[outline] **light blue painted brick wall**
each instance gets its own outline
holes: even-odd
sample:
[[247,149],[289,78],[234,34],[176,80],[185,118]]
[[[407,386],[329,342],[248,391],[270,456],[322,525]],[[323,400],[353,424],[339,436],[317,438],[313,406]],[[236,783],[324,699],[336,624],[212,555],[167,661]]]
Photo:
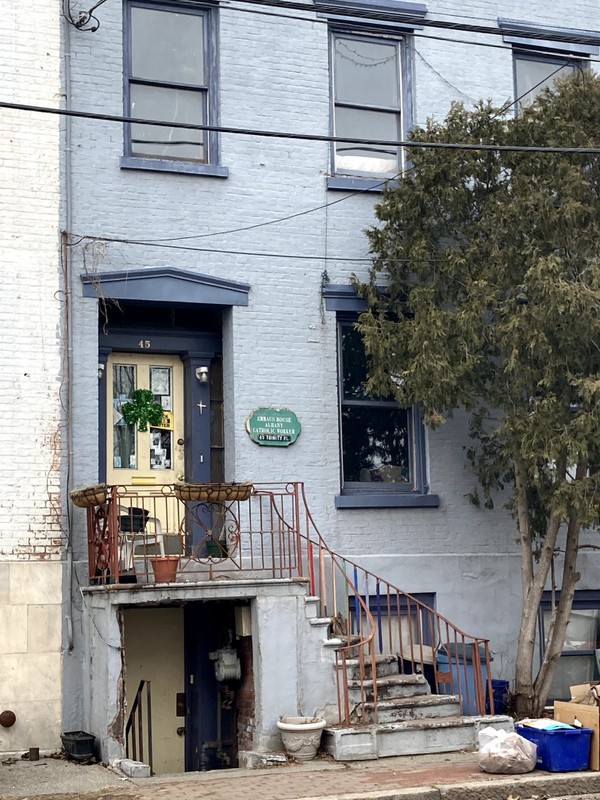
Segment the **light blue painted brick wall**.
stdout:
[[[494,513],[472,508],[467,497],[473,483],[464,458],[465,424],[460,417],[429,436],[430,487],[442,497],[440,509],[335,511],[334,498],[339,489],[339,460],[335,318],[320,301],[321,275],[326,268],[332,282],[347,282],[352,271],[366,276],[368,250],[363,230],[373,222],[374,195],[352,195],[336,205],[291,220],[244,232],[197,239],[198,247],[281,254],[274,257],[183,251],[115,244],[93,248],[73,250],[76,301],[74,310],[77,408],[75,430],[78,483],[94,479],[97,460],[97,377],[95,303],[81,298],[78,272],[168,265],[251,284],[249,307],[233,309],[226,318],[224,337],[227,478],[239,480],[304,480],[317,523],[334,549],[357,558],[408,591],[435,591],[440,610],[472,633],[489,636],[497,656],[495,673],[510,674],[511,646],[516,631],[520,584],[514,525],[500,502]],[[227,135],[221,137],[222,162],[231,172],[226,180],[119,169],[123,140],[119,125],[94,121],[73,121],[72,172],[73,234],[146,239],[212,233],[271,220],[338,200],[341,194],[326,191],[329,144]],[[220,116],[222,125],[323,134],[329,132],[328,30],[323,23],[249,13],[233,2],[219,10]],[[501,104],[513,95],[511,50],[499,38],[426,28],[414,41],[415,118],[421,123],[431,116],[442,119],[453,100],[488,99]],[[119,3],[106,3],[99,11],[103,26],[95,34],[70,33],[73,108],[114,114],[122,113],[122,17]],[[600,12],[595,2],[480,2],[429,2],[430,17],[493,26],[499,16],[558,26],[600,29]],[[290,406],[304,426],[298,443],[288,449],[260,448],[250,442],[243,427],[249,411],[261,405]],[[588,556],[581,585],[596,587],[593,576],[597,555]]]

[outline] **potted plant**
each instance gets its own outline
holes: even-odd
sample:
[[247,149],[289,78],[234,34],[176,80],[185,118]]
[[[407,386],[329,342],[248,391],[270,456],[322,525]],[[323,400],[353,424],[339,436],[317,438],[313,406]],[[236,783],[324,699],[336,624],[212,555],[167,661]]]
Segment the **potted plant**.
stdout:
[[316,756],[320,743],[322,732],[326,724],[326,720],[320,717],[284,716],[277,721],[277,726],[280,731],[285,750],[288,755],[300,761],[306,761],[311,760]]
[[180,559],[180,555],[159,555],[150,557],[156,583],[170,583],[175,582]]

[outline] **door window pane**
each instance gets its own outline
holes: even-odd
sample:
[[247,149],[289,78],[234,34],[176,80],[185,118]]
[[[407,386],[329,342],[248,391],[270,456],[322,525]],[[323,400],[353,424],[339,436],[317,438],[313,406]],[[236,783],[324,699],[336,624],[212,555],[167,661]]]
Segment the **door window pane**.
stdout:
[[173,468],[173,408],[172,385],[172,370],[168,367],[149,367],[149,386],[155,402],[159,403],[166,412],[160,427],[150,427],[150,451],[149,456],[150,468],[154,470],[164,470]]
[[136,372],[134,366],[114,364],[113,369],[113,468],[118,469],[136,469],[136,434],[135,425],[127,425],[122,413],[122,408],[125,403],[130,401],[136,386]]

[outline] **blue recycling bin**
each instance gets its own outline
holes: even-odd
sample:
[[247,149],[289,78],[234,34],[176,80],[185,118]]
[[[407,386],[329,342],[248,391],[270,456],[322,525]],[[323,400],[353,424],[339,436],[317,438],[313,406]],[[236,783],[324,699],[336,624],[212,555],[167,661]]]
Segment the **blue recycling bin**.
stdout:
[[490,711],[490,706],[489,699],[486,692],[486,714],[506,715],[508,712],[510,692],[510,685],[508,680],[502,680],[492,679],[491,683],[493,696],[493,707]]
[[[480,713],[477,707],[477,700],[475,686],[475,677],[473,663],[473,651],[472,646],[453,643],[448,643],[439,647],[436,657],[438,672],[450,672],[452,677],[452,687],[448,684],[441,684],[438,690],[443,694],[459,693],[461,697],[461,710],[463,715],[476,715]],[[485,660],[485,647],[480,645],[479,652],[484,688],[484,693],[487,689],[487,666]],[[490,661],[494,660],[490,655]]]

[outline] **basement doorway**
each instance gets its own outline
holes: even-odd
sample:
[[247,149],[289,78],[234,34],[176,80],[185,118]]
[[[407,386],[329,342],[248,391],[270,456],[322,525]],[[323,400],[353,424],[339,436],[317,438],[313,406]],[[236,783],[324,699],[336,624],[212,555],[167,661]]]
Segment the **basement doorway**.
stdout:
[[[127,755],[150,763],[154,774],[170,774],[238,767],[238,750],[250,749],[254,724],[254,689],[252,663],[252,641],[249,632],[249,606],[233,600],[212,600],[156,607],[126,608],[122,609],[127,720],[131,723],[127,739]],[[139,692],[138,707],[142,709],[142,729],[133,707]],[[148,715],[147,688],[149,682],[151,689]],[[140,759],[140,742],[144,758]]]

